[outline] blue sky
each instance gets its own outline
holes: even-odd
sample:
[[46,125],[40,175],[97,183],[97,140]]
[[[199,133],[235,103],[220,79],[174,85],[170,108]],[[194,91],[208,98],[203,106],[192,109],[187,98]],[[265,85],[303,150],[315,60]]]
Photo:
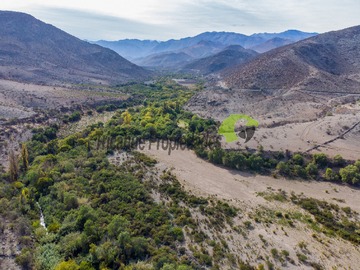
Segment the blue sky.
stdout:
[[164,40],[192,36],[207,31],[228,31],[249,34],[263,32],[279,32],[289,29],[296,29],[304,31],[320,33],[344,28],[360,24],[360,0],[354,0],[282,0],[166,0],[104,0],[100,1],[86,0],[0,0],[0,10],[10,10],[26,12],[46,22],[54,25],[82,39],[95,40],[103,39],[114,40],[129,38]]

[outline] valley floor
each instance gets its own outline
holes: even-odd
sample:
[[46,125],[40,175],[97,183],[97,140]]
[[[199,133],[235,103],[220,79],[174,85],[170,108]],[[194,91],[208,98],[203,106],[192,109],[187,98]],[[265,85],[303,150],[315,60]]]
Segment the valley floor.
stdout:
[[[158,160],[158,165],[159,172],[170,168],[177,177],[186,190],[202,196],[211,196],[228,201],[240,209],[244,218],[255,215],[263,211],[302,212],[299,207],[291,203],[265,200],[261,194],[281,191],[287,194],[301,194],[306,197],[326,201],[333,204],[337,204],[341,207],[348,207],[360,213],[360,191],[344,185],[340,185],[324,182],[289,180],[282,178],[278,179],[268,176],[255,175],[227,169],[213,165],[199,158],[191,150],[174,150],[169,156],[167,151],[146,147],[142,152]],[[298,247],[300,242],[307,243],[307,256],[325,267],[324,269],[331,269],[334,265],[340,269],[356,269],[360,263],[360,249],[349,242],[333,237],[329,237],[321,233],[316,237],[317,233],[305,225],[299,223],[294,227],[286,228],[284,237],[284,227],[273,224],[269,227],[257,222],[253,230],[245,239],[235,234],[231,234],[233,249],[244,254],[243,259],[252,263],[258,263],[261,256],[266,258],[266,249],[289,250],[291,255],[299,254]],[[314,269],[307,264],[302,265],[298,261],[296,269]],[[286,266],[282,265],[280,269],[292,269],[296,266],[290,264]],[[244,221],[238,220],[240,225]]]
[[221,121],[233,114],[246,114],[259,121],[259,127],[256,131],[253,139],[245,144],[240,142],[225,144],[224,148],[241,149],[247,147],[255,149],[260,145],[266,150],[273,151],[281,151],[304,152],[308,151],[312,154],[320,152],[332,156],[338,154],[342,155],[345,159],[356,160],[360,158],[360,109],[359,94],[311,93],[304,91],[291,91],[273,94],[265,91],[236,90],[218,89],[208,89],[199,93],[191,99],[186,108],[191,111],[203,117],[209,117]]
[[[256,148],[260,144],[266,149],[278,151],[284,151],[287,149],[297,152],[308,152],[312,154],[320,152],[332,156],[339,154],[346,159],[353,160],[359,159],[360,155],[360,145],[359,141],[360,135],[360,121],[359,112],[354,110],[354,114],[350,113],[346,114],[339,114],[318,119],[313,121],[301,123],[291,123],[273,128],[263,127],[259,128],[254,135],[254,139],[245,144],[240,145],[241,149],[247,146],[251,148]],[[240,148],[235,143],[224,146],[227,148]],[[356,105],[358,111],[360,106]],[[348,134],[345,132],[349,130]],[[344,137],[340,135],[345,134]]]

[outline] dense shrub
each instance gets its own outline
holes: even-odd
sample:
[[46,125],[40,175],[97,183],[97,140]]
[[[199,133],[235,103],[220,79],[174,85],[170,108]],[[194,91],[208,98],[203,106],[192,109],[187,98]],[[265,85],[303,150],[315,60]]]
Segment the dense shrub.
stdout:
[[349,165],[344,168],[341,168],[339,172],[341,179],[344,183],[348,183],[357,184],[360,180],[360,173],[358,167],[354,165]]
[[317,165],[322,168],[324,167],[328,164],[328,160],[327,156],[323,153],[317,153],[313,155],[313,160],[314,164],[318,164]]

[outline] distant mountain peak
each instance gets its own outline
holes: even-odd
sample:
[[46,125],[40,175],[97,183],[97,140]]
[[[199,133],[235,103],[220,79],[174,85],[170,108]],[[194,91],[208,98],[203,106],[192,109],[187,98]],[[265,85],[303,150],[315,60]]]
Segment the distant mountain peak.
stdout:
[[[249,36],[242,34],[233,32],[217,31],[210,31],[199,34],[195,36],[182,38],[177,40],[173,39],[166,41],[148,41],[132,40],[128,39],[115,42],[100,41],[96,43],[114,50],[127,59],[133,59],[144,58],[148,56],[166,52],[176,52],[183,51],[187,52],[190,48],[197,45],[201,45],[213,47],[217,46],[219,49],[214,51],[213,53],[217,53],[226,47],[232,45],[239,45],[247,49],[250,49],[256,46],[259,46],[274,38],[280,38],[288,40],[290,43],[316,35],[313,33],[307,33],[296,30],[288,30],[281,33],[274,33],[270,34],[266,33],[254,34]],[[261,52],[265,50],[275,48],[282,45],[281,42],[275,42],[270,46],[267,45],[262,47]],[[197,58],[206,56],[208,55],[193,55],[190,53],[191,56]]]

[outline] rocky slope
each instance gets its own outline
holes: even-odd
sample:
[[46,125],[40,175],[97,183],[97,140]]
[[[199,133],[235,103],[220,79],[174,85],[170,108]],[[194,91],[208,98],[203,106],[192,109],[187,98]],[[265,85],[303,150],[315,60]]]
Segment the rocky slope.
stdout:
[[91,83],[95,82],[108,83],[123,82],[141,79],[148,76],[149,72],[131,63],[113,51],[81,40],[68,34],[53,26],[40,21],[29,15],[15,12],[0,11],[0,78],[21,81],[43,83],[57,83],[61,82],[82,83]]
[[229,71],[225,75],[225,81],[228,86],[233,88],[250,89],[296,89],[312,91],[345,92],[349,92],[360,93],[360,26],[327,33],[314,37],[283,47],[268,52],[255,59],[247,64]]
[[134,63],[135,62],[140,65],[146,67],[152,67],[171,68],[176,68],[177,65],[182,65],[187,62],[192,60],[193,58],[187,54],[183,52],[176,53],[174,52],[170,52],[168,53],[164,53],[152,55],[149,56],[141,59],[134,60]]
[[214,55],[200,59],[194,61],[185,66],[183,70],[186,71],[194,71],[201,74],[207,75],[213,73],[219,72],[227,68],[244,63],[248,61],[258,55],[255,51],[251,50],[244,49],[244,48],[238,45],[233,45],[226,48],[222,51]]
[[281,47],[292,43],[294,42],[288,39],[285,39],[277,37],[274,38],[269,40],[263,43],[253,47],[251,49],[259,53],[263,53],[279,47]]

